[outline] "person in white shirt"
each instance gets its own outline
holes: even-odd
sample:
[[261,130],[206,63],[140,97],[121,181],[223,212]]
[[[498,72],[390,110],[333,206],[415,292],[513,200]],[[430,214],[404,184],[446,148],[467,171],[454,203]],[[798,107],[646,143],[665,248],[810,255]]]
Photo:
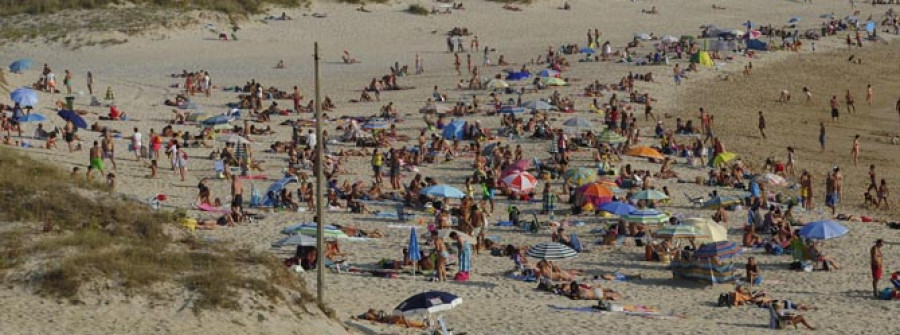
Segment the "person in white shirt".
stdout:
[[142,135],[139,131],[135,126],[134,131],[134,133],[131,140],[132,141],[131,145],[135,155],[136,159],[136,161],[140,161],[141,157],[142,141]]
[[307,143],[310,149],[314,150],[316,149],[317,141],[316,134],[312,131],[314,130],[309,130],[308,132],[307,139]]
[[206,96],[209,97],[211,92],[211,79],[208,72],[205,72],[204,75],[202,82],[202,87]]

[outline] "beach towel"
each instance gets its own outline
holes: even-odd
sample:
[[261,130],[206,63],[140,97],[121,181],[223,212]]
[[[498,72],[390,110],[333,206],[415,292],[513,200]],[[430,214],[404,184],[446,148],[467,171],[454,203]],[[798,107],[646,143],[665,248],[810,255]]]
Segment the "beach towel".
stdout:
[[195,205],[194,207],[198,210],[206,212],[225,214],[232,212],[228,209],[225,209],[216,207],[209,204],[201,204],[199,205]]
[[495,223],[495,226],[513,226],[513,222],[509,221],[502,221]]

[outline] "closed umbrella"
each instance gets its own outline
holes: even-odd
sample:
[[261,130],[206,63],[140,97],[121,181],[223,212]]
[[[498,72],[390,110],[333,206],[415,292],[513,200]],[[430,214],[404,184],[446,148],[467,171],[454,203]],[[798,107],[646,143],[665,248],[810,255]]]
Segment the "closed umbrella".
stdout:
[[564,172],[563,176],[564,180],[579,186],[595,181],[597,176],[596,174],[596,170],[592,169],[584,168],[572,168]]
[[408,251],[408,259],[414,264],[413,277],[417,269],[417,262],[421,259],[420,250],[418,242],[418,238],[416,232],[415,227],[412,227],[411,230],[407,249]]
[[564,122],[563,124],[567,127],[583,129],[588,129],[593,127],[592,123],[588,120],[584,118],[578,117],[574,117],[576,118],[571,118],[565,121]]
[[28,59],[20,59],[11,63],[9,66],[10,71],[14,73],[20,73],[31,68],[33,64],[32,60]]
[[466,122],[465,120],[454,120],[443,128],[442,133],[443,138],[448,140],[452,140],[456,139],[461,140],[463,139],[463,133]]
[[716,196],[704,203],[702,207],[708,209],[716,209],[720,207],[725,207],[738,204],[742,202],[740,198],[729,196]]
[[560,243],[552,242],[544,242],[535,245],[529,248],[526,253],[527,256],[532,258],[550,261],[556,261],[569,259],[577,257],[577,252],[573,249]]
[[515,194],[525,194],[531,192],[537,186],[537,179],[528,172],[520,171],[515,171],[502,179],[502,182]]
[[618,144],[626,142],[627,140],[626,138],[613,131],[607,129],[602,132],[597,140],[601,143],[614,144]]
[[22,106],[36,106],[39,100],[37,92],[31,89],[27,88],[19,88],[10,93],[10,99]]
[[694,218],[691,218],[680,219],[681,225],[690,226],[694,227],[704,236],[697,239],[698,241],[711,242],[727,241],[727,228],[707,218],[692,217]]
[[713,161],[714,166],[722,165],[731,161],[738,157],[739,156],[735,153],[729,152],[724,152],[715,156],[715,157]]
[[567,85],[566,81],[560,78],[550,77],[546,77],[541,81],[545,84],[543,85],[552,86],[563,86]]
[[420,191],[420,195],[421,194],[434,197],[451,198],[459,199],[464,197],[465,195],[463,192],[456,188],[445,184],[440,185],[436,185],[425,188]]
[[548,102],[538,99],[534,99],[520,103],[520,107],[527,109],[534,110],[549,110],[553,108]]
[[695,258],[702,259],[708,259],[713,258],[726,259],[742,253],[743,249],[735,243],[728,241],[718,241],[720,242],[709,243],[701,245],[694,253]]
[[84,129],[88,128],[86,121],[78,114],[71,110],[61,110],[56,114],[62,118],[67,121],[71,121],[76,127]]
[[664,157],[660,152],[655,149],[645,146],[637,147],[630,150],[626,152],[626,155],[631,156],[648,158],[657,159],[663,159]]
[[40,114],[34,113],[26,115],[25,115],[18,118],[18,122],[22,123],[35,122],[41,122],[46,120],[46,117]]
[[630,204],[619,202],[609,202],[601,205],[596,209],[616,215],[623,216],[635,211],[635,207],[631,206]]
[[623,220],[630,223],[653,224],[660,224],[665,223],[669,221],[669,216],[665,214],[655,210],[651,209],[646,209],[644,210],[636,210],[622,217]]
[[631,200],[664,200],[669,198],[665,193],[659,191],[653,190],[644,190],[634,194],[631,198]]
[[408,298],[397,306],[394,312],[401,315],[409,316],[425,314],[431,314],[446,311],[462,304],[462,299],[459,297],[450,293],[439,291],[431,291],[420,293]]
[[821,221],[816,221],[808,223],[800,230],[799,234],[801,237],[815,239],[828,239],[840,237],[848,233],[849,229],[835,221],[831,220],[823,220]]
[[494,79],[490,81],[484,86],[488,89],[495,90],[507,88],[510,87],[508,83],[502,80],[498,79]]
[[682,225],[675,226],[667,226],[660,229],[654,232],[654,236],[658,238],[694,238],[703,237],[703,234],[696,228],[692,226]]

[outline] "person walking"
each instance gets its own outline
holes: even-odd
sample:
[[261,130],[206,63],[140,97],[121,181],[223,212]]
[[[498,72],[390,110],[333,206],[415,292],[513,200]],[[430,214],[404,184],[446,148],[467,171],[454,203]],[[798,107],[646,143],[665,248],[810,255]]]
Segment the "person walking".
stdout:
[[133,134],[131,140],[131,148],[135,155],[136,161],[141,161],[142,152],[141,154],[142,147],[142,135],[136,126],[133,130]]
[[872,282],[873,294],[876,299],[879,298],[878,284],[882,276],[883,270],[883,255],[881,249],[883,245],[883,239],[879,239],[875,241],[875,243],[870,249],[870,262],[872,278]]
[[380,187],[383,183],[382,173],[381,173],[384,162],[384,155],[376,148],[375,148],[372,155],[372,159],[371,163],[375,179],[375,183]]
[[824,122],[820,122],[819,140],[820,148],[821,146],[821,151],[819,151],[823,153],[825,152],[826,138],[826,130],[824,124]]
[[766,121],[762,111],[760,110],[758,113],[758,124],[759,132],[761,136],[763,139],[767,139],[766,132],[765,134],[766,125]]
[[93,89],[94,79],[93,75],[91,71],[88,71],[87,74],[86,78],[87,82],[87,86],[89,93],[89,95],[93,95]]
[[860,135],[856,134],[854,139],[853,142],[851,150],[851,154],[853,158],[854,162],[854,165],[858,165],[859,161],[860,151]]

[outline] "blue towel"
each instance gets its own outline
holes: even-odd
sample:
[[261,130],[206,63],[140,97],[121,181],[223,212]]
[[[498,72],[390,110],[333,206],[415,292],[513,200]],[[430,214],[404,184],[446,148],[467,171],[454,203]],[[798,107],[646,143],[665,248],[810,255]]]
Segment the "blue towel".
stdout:
[[495,224],[495,226],[513,226],[513,223],[510,221],[500,221]]

